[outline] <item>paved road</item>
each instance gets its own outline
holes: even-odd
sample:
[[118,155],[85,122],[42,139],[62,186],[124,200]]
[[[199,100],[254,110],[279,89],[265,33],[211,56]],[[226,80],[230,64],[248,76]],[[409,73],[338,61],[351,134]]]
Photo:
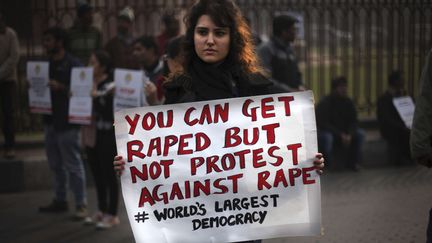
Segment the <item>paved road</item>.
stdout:
[[[362,242],[421,243],[425,242],[425,231],[428,211],[432,205],[432,171],[421,167],[412,166],[408,167],[389,167],[363,170],[357,173],[351,172],[328,172],[322,179],[322,212],[324,235],[320,237],[301,237],[265,240],[264,243],[313,243]],[[125,213],[123,203],[121,207],[121,216],[122,224],[115,228],[108,231],[97,231],[92,227],[84,226],[80,223],[71,221],[68,214],[52,215],[45,215],[37,213],[38,206],[51,200],[51,195],[50,191],[30,191],[30,192],[11,194],[0,194],[0,242],[26,243],[39,242],[55,243],[62,242],[84,243],[89,242],[116,242],[120,243],[133,242],[132,234]],[[89,188],[90,206],[95,204],[94,189]]]

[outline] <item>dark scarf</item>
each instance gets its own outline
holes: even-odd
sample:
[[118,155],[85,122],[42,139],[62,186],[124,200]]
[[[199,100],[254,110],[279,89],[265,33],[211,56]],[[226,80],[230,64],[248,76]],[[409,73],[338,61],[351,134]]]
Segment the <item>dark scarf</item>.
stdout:
[[238,75],[235,74],[232,67],[230,67],[225,63],[216,66],[214,65],[210,65],[205,63],[200,60],[196,60],[192,62],[189,72],[191,77],[192,87],[194,87],[193,91],[196,95],[197,100],[210,100],[217,99],[230,98],[238,96]]

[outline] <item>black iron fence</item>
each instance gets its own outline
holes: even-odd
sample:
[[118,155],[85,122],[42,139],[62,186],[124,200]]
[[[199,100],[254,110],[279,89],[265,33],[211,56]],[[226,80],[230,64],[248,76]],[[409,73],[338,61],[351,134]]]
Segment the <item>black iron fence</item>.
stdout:
[[[317,100],[330,91],[330,80],[334,77],[343,75],[349,79],[349,91],[357,106],[362,117],[374,117],[376,99],[387,88],[387,75],[394,70],[404,71],[408,93],[415,96],[419,87],[419,78],[428,50],[432,48],[432,2],[428,0],[238,0],[237,2],[250,21],[252,29],[265,40],[271,33],[271,21],[275,15],[285,12],[296,16],[300,21],[300,35],[295,44],[297,53],[301,60],[301,68],[306,86],[314,91]],[[41,34],[48,26],[59,25],[68,28],[74,23],[76,0],[31,0],[30,23],[28,38],[21,38],[22,56],[20,67],[21,78],[19,84],[18,130],[24,131],[41,129],[40,116],[28,114],[26,90],[23,84],[25,61],[43,54],[41,46]],[[193,1],[187,0],[108,0],[93,0],[89,2],[95,7],[94,25],[102,30],[104,41],[114,36],[116,27],[116,16],[119,10],[127,5],[134,8],[136,17],[135,31],[137,35],[146,34],[155,35],[159,33],[161,16],[167,11],[174,12],[180,19]]]

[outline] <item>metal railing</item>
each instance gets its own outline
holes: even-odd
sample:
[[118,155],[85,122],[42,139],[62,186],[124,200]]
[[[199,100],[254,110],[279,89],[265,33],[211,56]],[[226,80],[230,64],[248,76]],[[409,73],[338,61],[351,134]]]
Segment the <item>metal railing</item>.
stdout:
[[[298,55],[301,61],[301,68],[306,86],[313,90],[317,100],[330,91],[330,80],[337,76],[347,76],[349,83],[349,92],[356,104],[361,116],[374,117],[376,99],[387,88],[387,77],[392,70],[400,70],[404,72],[408,94],[415,96],[419,88],[419,79],[427,52],[432,48],[432,2],[428,0],[238,0],[237,2],[250,21],[252,29],[264,39],[271,35],[271,21],[275,15],[285,12],[297,16],[300,20],[300,37],[295,44]],[[23,82],[25,61],[43,54],[41,46],[41,34],[48,26],[57,25],[67,28],[72,25],[75,17],[76,0],[32,0],[32,38],[21,40],[23,57],[20,66],[21,79],[19,83],[20,96],[18,103],[18,130],[25,131],[41,129],[40,120],[37,115],[28,115],[26,92]],[[116,16],[119,10],[128,5],[134,8],[136,17],[135,29],[136,35],[148,34],[155,35],[159,33],[161,16],[167,11],[175,12],[180,19],[193,1],[187,0],[112,0],[108,1],[94,0],[89,2],[95,7],[94,24],[102,30],[104,42],[116,34]]]

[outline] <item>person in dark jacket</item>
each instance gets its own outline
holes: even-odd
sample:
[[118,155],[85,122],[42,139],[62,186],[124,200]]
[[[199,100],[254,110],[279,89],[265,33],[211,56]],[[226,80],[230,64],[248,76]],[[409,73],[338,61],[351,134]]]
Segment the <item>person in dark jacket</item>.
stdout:
[[[432,48],[429,53],[420,78],[421,88],[419,96],[417,98],[412,127],[410,140],[411,156],[416,162],[428,168],[432,168]],[[426,243],[432,243],[432,207],[429,212],[429,220],[426,232],[427,239]]]
[[[254,53],[254,46],[252,42],[250,30],[238,7],[232,0],[201,0],[194,5],[186,17],[186,43],[184,47],[184,55],[183,72],[173,77],[166,84],[166,97],[165,104],[173,104],[185,102],[201,101],[266,94],[271,93],[271,82],[264,77],[258,64],[257,58]],[[114,160],[115,168],[119,175],[124,169],[125,160],[120,156],[116,156]],[[320,174],[324,164],[322,154],[318,153],[315,160],[316,169]]]
[[113,59],[112,60],[113,64],[113,68],[135,69],[139,69],[139,63],[135,59],[132,54],[133,50],[133,46],[135,38],[133,33],[135,17],[134,12],[132,8],[127,6],[118,13],[117,19],[117,34],[107,42],[104,48],[110,55]]
[[331,156],[335,147],[341,148],[344,155],[344,161],[346,161],[346,166],[356,171],[361,158],[361,154],[364,137],[364,132],[358,128],[357,115],[356,109],[354,104],[347,94],[347,81],[345,77],[339,77],[332,80],[331,88],[332,88],[331,94],[323,98],[318,104],[316,108],[316,114],[318,134],[318,140],[319,150],[326,154],[326,160],[329,165],[331,162]]
[[[133,55],[139,64],[144,74],[151,82],[144,82],[144,91],[149,105],[158,105],[163,103],[164,97],[164,90],[162,86],[163,82],[163,62],[159,55],[158,46],[155,40],[152,36],[142,36],[134,41],[133,50]],[[156,95],[154,95],[154,91],[156,88]]]
[[46,153],[49,165],[54,175],[55,197],[51,204],[38,208],[41,213],[56,213],[68,211],[67,196],[67,189],[69,184],[75,196],[76,205],[76,212],[74,216],[77,219],[82,219],[87,216],[86,183],[85,173],[82,159],[81,158],[79,141],[80,127],[77,125],[69,123],[68,118],[69,97],[71,78],[71,71],[73,67],[81,66],[81,63],[74,57],[65,51],[66,33],[64,30],[58,27],[51,27],[44,32],[43,37],[43,45],[47,52],[49,57],[49,85],[51,93],[52,114],[44,116]]
[[82,64],[87,64],[90,56],[93,51],[99,49],[102,45],[102,36],[101,32],[97,28],[93,26],[93,7],[89,3],[84,2],[77,5],[77,18],[74,24],[68,31],[68,51],[78,58]]
[[267,72],[271,75],[271,78],[277,90],[288,92],[291,91],[299,91],[304,90],[304,86],[301,73],[298,66],[298,61],[291,45],[291,43],[295,40],[297,33],[296,23],[298,23],[297,19],[289,15],[281,15],[275,17],[273,21],[273,35],[269,41],[261,44],[258,48],[258,53],[262,63]]
[[88,224],[96,224],[96,228],[101,229],[111,228],[119,223],[119,219],[117,215],[119,192],[118,181],[110,162],[112,158],[116,153],[116,147],[114,129],[113,125],[114,121],[113,106],[114,83],[111,77],[112,62],[108,53],[104,51],[96,51],[90,56],[89,65],[93,67],[94,77],[94,87],[92,92],[93,102],[93,119],[95,130],[94,147],[86,149],[89,163],[92,174],[95,181],[98,204],[98,211],[91,217],[87,217],[84,221]]
[[14,128],[15,120],[15,101],[18,76],[17,75],[17,67],[20,55],[18,38],[16,32],[12,28],[8,27],[2,13],[0,13],[0,96],[2,124],[2,129],[4,137],[4,158],[11,159],[15,157],[15,126]]
[[398,97],[405,96],[403,73],[399,71],[395,71],[390,74],[388,81],[388,90],[381,96],[379,98],[377,102],[377,117],[381,134],[384,139],[386,140],[388,149],[388,157],[390,163],[401,164],[410,160],[410,145],[409,147],[410,129],[405,124],[393,103],[393,99]]

